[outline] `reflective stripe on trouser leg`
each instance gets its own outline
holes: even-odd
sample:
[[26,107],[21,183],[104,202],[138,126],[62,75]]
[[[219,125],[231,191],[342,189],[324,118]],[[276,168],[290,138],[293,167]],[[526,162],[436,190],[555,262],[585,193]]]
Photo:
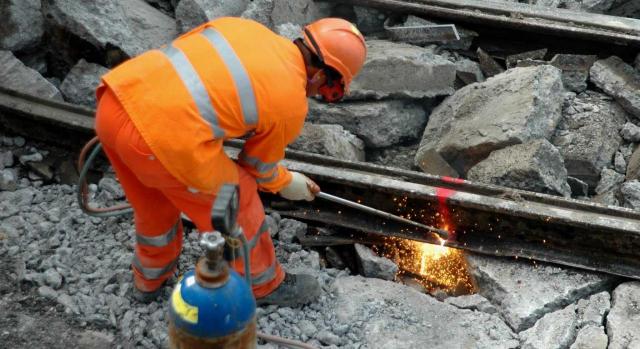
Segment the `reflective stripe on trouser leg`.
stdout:
[[161,247],[165,246],[172,242],[176,235],[179,227],[179,222],[175,223],[168,231],[161,235],[151,237],[143,235],[139,233],[136,233],[136,243],[148,246]]
[[276,277],[276,266],[277,262],[274,262],[268,269],[256,275],[252,275],[252,285],[257,286],[270,282]]
[[139,233],[132,264],[135,276],[136,287],[144,291],[151,291],[161,286],[164,281],[171,276],[173,271],[177,266],[182,245],[182,225],[179,219],[170,229],[157,236],[146,236]]
[[143,267],[138,257],[139,256],[134,256],[132,264],[134,268],[138,270],[144,277],[144,278],[149,280],[160,279],[166,274],[172,271],[177,265],[179,258],[179,256],[168,264],[163,267]]

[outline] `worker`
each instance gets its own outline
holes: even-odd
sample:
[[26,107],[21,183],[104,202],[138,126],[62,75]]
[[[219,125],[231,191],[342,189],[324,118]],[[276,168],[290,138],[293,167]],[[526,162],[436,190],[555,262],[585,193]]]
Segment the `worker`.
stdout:
[[[320,187],[303,174],[289,171],[278,162],[283,159],[286,146],[296,138],[302,129],[308,108],[307,97],[318,96],[332,103],[342,98],[355,75],[361,70],[366,54],[364,38],[354,25],[342,19],[324,18],[304,27],[302,37],[291,42],[254,21],[237,18],[220,18],[201,25],[162,48],[146,52],[125,62],[104,75],[97,92],[96,132],[134,211],[136,242],[132,265],[135,299],[147,302],[156,298],[162,286],[176,271],[183,240],[182,213],[189,217],[200,232],[212,231],[211,210],[217,190],[225,183],[239,184],[239,206],[238,221],[250,246],[250,267],[253,292],[259,304],[297,305],[312,301],[319,293],[318,281],[310,275],[286,273],[277,261],[258,190],[276,193],[289,200],[313,200]],[[237,162],[232,161],[224,152],[223,140],[247,137]],[[230,263],[237,272],[244,274],[243,258],[237,258]]]

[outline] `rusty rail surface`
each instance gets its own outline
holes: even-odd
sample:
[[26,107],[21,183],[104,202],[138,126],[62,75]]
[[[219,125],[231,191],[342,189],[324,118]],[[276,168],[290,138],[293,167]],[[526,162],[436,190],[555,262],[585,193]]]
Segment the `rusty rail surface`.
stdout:
[[[454,236],[444,245],[481,253],[499,256],[515,256],[640,279],[640,212],[541,194],[435,176],[417,172],[364,163],[350,162],[315,154],[288,150],[284,164],[290,169],[308,174],[318,182],[324,191],[414,219],[422,223],[448,229]],[[93,135],[93,110],[42,99],[0,89],[0,127],[35,139],[78,147]],[[319,200],[309,203],[287,203],[275,196],[263,195],[267,206],[285,216],[292,217],[351,232],[406,238],[432,243],[439,243],[432,234]],[[231,157],[236,157],[243,145],[242,140],[229,141],[226,150]]]
[[328,0],[331,1],[375,8],[400,13],[423,15],[455,22],[477,24],[522,31],[559,36],[566,38],[575,38],[621,45],[640,46],[640,20],[598,14],[577,12],[566,9],[554,9],[532,6],[527,4],[486,0]]

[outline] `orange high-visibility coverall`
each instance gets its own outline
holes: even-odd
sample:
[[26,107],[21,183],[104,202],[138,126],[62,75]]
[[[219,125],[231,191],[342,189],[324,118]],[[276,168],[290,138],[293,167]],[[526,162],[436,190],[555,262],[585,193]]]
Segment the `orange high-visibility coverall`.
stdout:
[[[302,55],[293,43],[255,22],[237,18],[220,18],[202,25],[160,49],[147,52],[122,64],[103,77],[103,84],[97,91],[99,101],[96,119],[96,131],[134,210],[137,238],[133,264],[134,280],[139,289],[149,291],[156,289],[173,273],[180,254],[182,233],[179,216],[182,211],[193,221],[200,232],[212,230],[210,213],[217,190],[225,183],[238,183],[240,187],[240,208],[238,220],[251,247],[251,270],[255,297],[262,297],[273,291],[283,281],[284,273],[277,262],[257,190],[277,192],[291,181],[291,174],[278,163],[284,156],[284,149],[300,132],[307,112],[305,64]],[[223,139],[250,135],[236,165],[223,151]],[[240,257],[231,264],[238,272],[243,273],[243,264]]]

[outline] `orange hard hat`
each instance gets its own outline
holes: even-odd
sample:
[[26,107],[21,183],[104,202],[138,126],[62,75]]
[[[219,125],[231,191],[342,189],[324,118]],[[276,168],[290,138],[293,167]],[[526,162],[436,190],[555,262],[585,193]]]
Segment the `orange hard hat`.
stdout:
[[348,90],[349,85],[354,77],[361,69],[365,61],[366,55],[366,47],[364,37],[354,25],[344,19],[336,18],[325,18],[314,22],[304,27],[304,41],[308,48],[325,64],[334,69],[341,74],[345,90]]

